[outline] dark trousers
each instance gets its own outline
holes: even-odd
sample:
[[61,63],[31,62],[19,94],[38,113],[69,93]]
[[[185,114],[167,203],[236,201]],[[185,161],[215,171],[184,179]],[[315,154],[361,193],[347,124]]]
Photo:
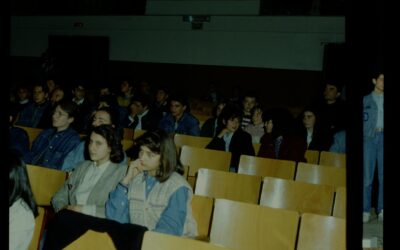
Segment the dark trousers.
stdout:
[[89,229],[99,232],[107,232],[112,239],[114,244],[118,250],[140,250],[144,234],[147,228],[139,225],[131,224],[122,224],[112,220],[95,217],[65,209],[58,212],[53,219],[49,222],[48,229],[43,249],[46,250],[55,250],[62,249],[77,239]]

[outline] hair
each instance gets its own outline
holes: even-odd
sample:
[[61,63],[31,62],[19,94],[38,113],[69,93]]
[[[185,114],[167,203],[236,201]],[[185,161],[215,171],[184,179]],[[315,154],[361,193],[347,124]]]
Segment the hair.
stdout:
[[181,106],[186,106],[185,112],[188,113],[190,113],[190,106],[188,101],[184,93],[180,92],[182,93],[175,93],[170,96],[169,100],[170,104],[173,100],[174,101],[178,102],[183,105]]
[[93,114],[92,119],[93,121],[94,114],[99,111],[103,111],[109,114],[111,122],[111,125],[114,125],[115,128],[119,128],[120,122],[119,114],[118,111],[115,106],[111,106],[107,107],[103,107],[96,109],[94,113]]
[[[217,123],[218,123],[217,128],[217,134],[224,128],[226,127],[227,121],[231,119],[238,118],[239,120],[239,124],[241,123],[242,117],[242,110],[238,107],[240,106],[233,104],[230,103],[226,104],[222,110],[220,115],[219,115]],[[240,125],[239,128],[240,130]]]
[[[110,161],[114,163],[120,163],[123,161],[124,157],[124,153],[123,148],[121,142],[121,138],[118,133],[117,130],[110,125],[106,125],[105,124],[95,127],[93,127],[91,133],[95,133],[103,137],[107,142],[108,146],[110,146],[111,150],[110,155]],[[87,142],[90,140],[90,136],[87,137]],[[89,143],[86,144],[89,145]]]
[[63,98],[56,106],[60,106],[61,109],[67,113],[68,113],[68,116],[71,117],[76,118],[77,116],[78,108],[77,104],[69,100]]
[[47,93],[48,95],[49,91],[47,84],[43,83],[35,83],[34,85],[33,83],[33,88],[31,89],[34,89],[36,87],[41,87],[43,92]]
[[212,115],[213,117],[217,117],[217,110],[219,105],[224,104],[224,106],[228,104],[228,101],[224,99],[222,99],[218,101],[214,106],[212,110]]
[[10,149],[8,156],[7,164],[9,169],[9,206],[12,206],[17,200],[21,198],[28,206],[32,211],[35,218],[38,214],[36,202],[34,196],[32,192],[30,183],[25,163],[16,151]]
[[145,133],[141,136],[136,139],[136,143],[138,147],[143,146],[148,147],[151,151],[155,153],[160,154],[160,166],[157,172],[155,177],[158,181],[163,182],[167,180],[171,176],[173,172],[178,172],[179,174],[183,174],[183,168],[179,160],[178,155],[175,144],[173,138],[168,135],[165,131],[161,130],[157,130],[155,131],[149,131]]
[[137,102],[142,103],[140,104],[144,107],[148,106],[146,107],[150,108],[151,101],[149,96],[145,94],[140,94],[136,96],[134,96],[131,100],[131,101],[129,105],[129,107],[135,102]]

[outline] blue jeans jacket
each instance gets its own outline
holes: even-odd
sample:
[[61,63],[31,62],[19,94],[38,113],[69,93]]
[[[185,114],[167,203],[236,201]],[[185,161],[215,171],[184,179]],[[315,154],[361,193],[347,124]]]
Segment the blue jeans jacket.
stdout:
[[57,169],[61,169],[64,159],[68,153],[72,150],[79,144],[80,140],[80,136],[75,130],[71,128],[58,132],[53,128],[42,131],[33,143],[30,153],[25,156],[24,159],[26,163]]
[[159,124],[159,128],[162,129],[168,133],[174,133],[190,135],[196,136],[200,136],[200,131],[199,122],[195,117],[190,114],[185,112],[181,118],[178,122],[178,126],[175,130],[175,118],[170,114],[168,114],[162,118]]
[[30,127],[38,127],[38,125],[42,117],[45,110],[49,104],[49,102],[45,102],[44,104],[38,105],[37,104],[32,102],[33,103],[28,104],[24,109],[20,111],[19,117],[15,124],[16,125]]

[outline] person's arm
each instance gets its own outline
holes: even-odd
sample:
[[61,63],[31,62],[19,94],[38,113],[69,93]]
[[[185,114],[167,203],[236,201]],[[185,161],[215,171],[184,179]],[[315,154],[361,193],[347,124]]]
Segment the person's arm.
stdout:
[[105,210],[105,214],[106,218],[115,220],[121,223],[127,223],[130,221],[129,214],[129,202],[128,197],[129,185],[132,179],[136,176],[143,171],[139,159],[137,159],[130,163],[127,172],[125,176],[117,186],[115,190],[110,193],[109,198],[106,203]]
[[79,163],[84,161],[84,150],[85,142],[81,142],[72,150],[68,153],[64,159],[61,170],[69,172],[73,170],[74,167]]
[[115,189],[110,194],[105,206],[105,214],[106,218],[111,219],[117,221],[121,223],[128,223],[130,222],[129,211],[129,202],[127,194],[128,192],[128,188],[120,182]]
[[171,196],[169,200],[168,205],[162,213],[158,222],[155,227],[154,231],[162,233],[170,234],[180,236],[182,235],[186,219],[187,211],[188,194],[189,190],[187,187],[181,187],[175,191]]

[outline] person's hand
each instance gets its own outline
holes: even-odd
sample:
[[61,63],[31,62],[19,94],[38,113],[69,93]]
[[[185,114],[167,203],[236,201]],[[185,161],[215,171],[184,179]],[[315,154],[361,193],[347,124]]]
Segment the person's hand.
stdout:
[[127,186],[128,186],[130,181],[136,176],[143,171],[143,167],[140,162],[140,159],[136,159],[129,164],[126,176],[123,178],[122,183],[123,184]]
[[223,128],[219,134],[218,135],[219,138],[223,138],[224,135],[230,131],[226,128]]
[[81,213],[83,208],[83,206],[81,205],[69,205],[65,207],[67,208],[66,209]]

